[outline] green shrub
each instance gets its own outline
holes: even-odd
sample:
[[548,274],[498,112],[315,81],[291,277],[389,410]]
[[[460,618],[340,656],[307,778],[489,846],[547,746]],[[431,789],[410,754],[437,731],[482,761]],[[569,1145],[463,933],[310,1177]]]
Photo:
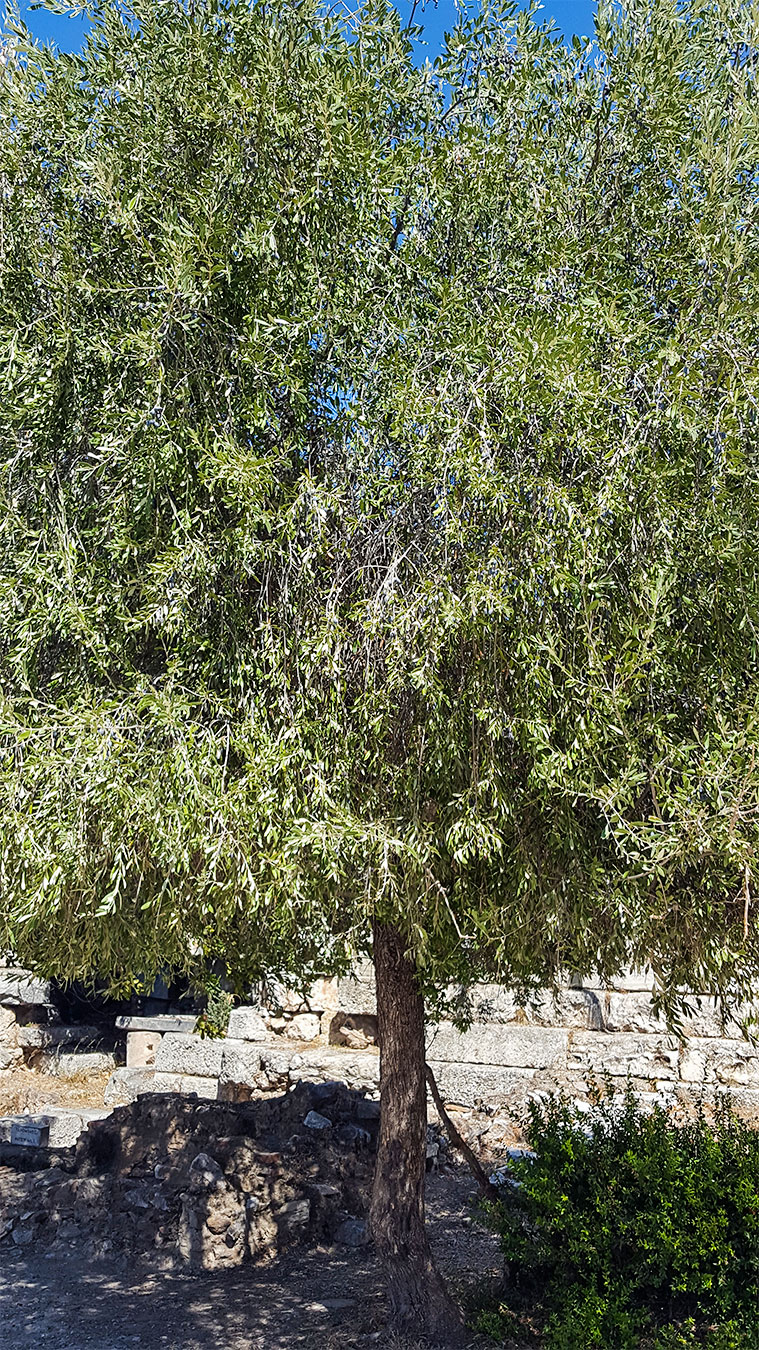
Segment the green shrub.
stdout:
[[512,1180],[501,1186],[498,1203],[489,1207],[488,1220],[499,1233],[510,1273],[508,1301],[500,1307],[480,1310],[477,1329],[495,1336],[513,1335],[515,1315],[526,1308],[539,1315],[543,1344],[553,1350],[638,1350],[678,1350],[682,1347],[708,1346],[710,1350],[752,1350],[759,1347],[759,1134],[736,1118],[725,1105],[718,1108],[715,1122],[709,1126],[701,1111],[693,1122],[676,1126],[660,1108],[644,1114],[630,1090],[623,1098],[610,1094],[585,1116],[560,1097],[532,1105],[527,1140],[537,1156],[513,1160]]

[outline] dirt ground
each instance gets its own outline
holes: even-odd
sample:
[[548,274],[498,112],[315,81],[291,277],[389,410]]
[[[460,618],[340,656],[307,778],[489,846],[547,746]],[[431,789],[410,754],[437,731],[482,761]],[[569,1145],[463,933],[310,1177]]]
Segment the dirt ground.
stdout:
[[49,1073],[34,1072],[24,1068],[4,1073],[0,1076],[0,1116],[19,1114],[26,1111],[33,1114],[53,1105],[75,1108],[102,1107],[105,1089],[111,1073],[110,1068],[99,1073],[87,1072],[74,1077],[58,1078]]
[[[173,1350],[389,1350],[417,1350],[417,1343],[395,1339],[384,1330],[385,1312],[380,1275],[370,1250],[335,1247],[328,1250],[297,1250],[264,1267],[193,1276],[158,1273],[117,1262],[95,1264],[77,1257],[26,1257],[21,1251],[4,1253],[0,1273],[0,1344],[4,1350]],[[427,1204],[431,1235],[438,1261],[456,1293],[461,1293],[476,1282],[498,1281],[501,1268],[495,1239],[471,1217],[472,1180],[463,1166],[451,1174],[429,1177]],[[492,1346],[473,1335],[471,1348]]]

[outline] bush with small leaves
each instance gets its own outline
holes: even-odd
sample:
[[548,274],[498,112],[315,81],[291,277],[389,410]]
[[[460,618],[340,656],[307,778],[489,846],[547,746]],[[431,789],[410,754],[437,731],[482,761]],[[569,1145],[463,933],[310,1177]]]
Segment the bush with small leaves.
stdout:
[[675,1124],[659,1106],[647,1114],[629,1090],[623,1097],[612,1093],[599,1100],[591,1116],[582,1115],[561,1096],[531,1105],[528,1139],[536,1154],[515,1160],[497,1203],[488,1207],[488,1220],[498,1230],[511,1277],[508,1300],[499,1307],[480,1310],[477,1328],[498,1338],[512,1333],[528,1308],[550,1350],[672,1350],[705,1345],[710,1350],[751,1350],[759,1344],[759,1133],[735,1117],[727,1102],[719,1105],[711,1125],[702,1111],[688,1124]]

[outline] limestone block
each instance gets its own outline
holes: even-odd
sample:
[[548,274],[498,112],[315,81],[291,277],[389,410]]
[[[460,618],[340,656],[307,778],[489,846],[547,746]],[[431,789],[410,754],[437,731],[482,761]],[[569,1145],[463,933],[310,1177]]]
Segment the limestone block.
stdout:
[[11,1008],[0,1006],[0,1046],[16,1048],[18,1044],[18,1030],[16,1016]]
[[286,1024],[283,1030],[284,1036],[291,1040],[303,1041],[316,1040],[320,1035],[320,1019],[315,1013],[300,1013],[293,1016]]
[[429,1031],[427,1041],[428,1055],[431,1059],[455,1063],[500,1065],[505,1067],[545,1069],[557,1066],[565,1067],[569,1032],[551,1028],[496,1024],[477,1025],[462,1033],[449,1022],[442,1022]]
[[568,1054],[569,1071],[586,1074],[592,1072],[600,1076],[607,1074],[613,1077],[631,1077],[648,1080],[673,1080],[679,1076],[679,1052],[677,1038],[662,1035],[656,1036],[635,1035],[623,1033],[615,1034],[600,1032],[572,1032]]
[[349,1087],[360,1089],[375,1089],[379,1081],[379,1055],[371,1051],[342,1051],[334,1048],[319,1047],[305,1050],[292,1057],[289,1069],[289,1079],[292,1084],[301,1080],[314,1082],[329,1081],[345,1082]]
[[46,1005],[51,1004],[50,986],[48,982],[37,978],[25,971],[14,967],[0,971],[0,1004],[13,1006]]
[[145,1067],[154,1065],[158,1048],[162,1038],[160,1033],[154,1031],[132,1030],[127,1033],[126,1046],[126,1065],[128,1069]]
[[217,1100],[219,1081],[217,1077],[186,1074],[176,1074],[156,1071],[154,1077],[153,1092],[175,1092],[184,1095],[194,1094],[201,1098]]
[[84,1075],[113,1071],[116,1067],[116,1057],[112,1052],[100,1051],[88,1053],[62,1053],[54,1052],[44,1058],[44,1069],[54,1076],[64,1078],[73,1078]]
[[0,1044],[0,1071],[14,1068],[20,1065],[23,1061],[23,1053],[20,1048],[9,1045],[4,1045]]
[[227,1037],[236,1040],[256,1042],[266,1040],[268,1035],[268,1028],[260,1013],[256,1008],[249,1006],[243,1006],[232,1009],[227,1030]]
[[642,970],[632,970],[620,973],[610,979],[608,983],[604,983],[598,974],[591,973],[587,976],[570,975],[568,981],[570,987],[621,992],[650,992],[654,987],[654,980],[653,971],[645,966]]
[[292,1064],[297,1057],[292,1050],[283,1045],[260,1047],[261,1071],[268,1088],[286,1088],[289,1082],[289,1077]]
[[470,1108],[502,1106],[515,1095],[526,1092],[537,1071],[533,1069],[508,1069],[497,1066],[480,1066],[445,1062],[429,1059],[429,1063],[444,1102]]
[[117,1029],[129,1031],[133,1030],[154,1031],[163,1034],[170,1032],[177,1032],[192,1033],[198,1018],[193,1014],[164,1014],[166,1015],[146,1016],[142,1015],[130,1016],[126,1015],[117,1017],[115,1024]]
[[373,967],[371,963],[365,962],[352,975],[338,979],[338,1008],[346,1013],[367,1014],[376,1014],[376,992]]
[[149,1092],[155,1091],[155,1073],[153,1067],[128,1067],[116,1069],[111,1075],[106,1086],[104,1094],[104,1101],[107,1106],[126,1105],[130,1104],[139,1096]]
[[612,1032],[666,1035],[667,1031],[665,1019],[655,1014],[651,1005],[651,998],[649,993],[611,991],[600,996],[604,1003],[606,1030]]
[[243,1039],[239,1040],[225,1039],[223,1043],[222,1064],[220,1075],[220,1083],[225,1085],[231,1083],[257,1087],[265,1086],[268,1075],[262,1074],[261,1047]]
[[744,1040],[728,1039],[717,1040],[710,1038],[687,1041],[687,1051],[689,1055],[700,1054],[704,1060],[704,1081],[708,1084],[715,1084],[730,1088],[759,1089],[759,1047],[753,1046]]
[[18,1044],[27,1049],[53,1049],[61,1047],[77,1047],[94,1046],[102,1037],[101,1030],[97,1026],[80,1024],[64,1025],[57,1023],[29,1023],[18,1026],[17,1033]]
[[309,1009],[312,1013],[322,1013],[336,1010],[338,1006],[338,979],[325,977],[314,981],[307,993],[307,1002]]
[[706,1075],[706,1055],[702,1052],[686,1043],[683,1047],[680,1058],[679,1067],[679,1076],[682,1081],[688,1083],[702,1083]]
[[156,1071],[163,1074],[196,1075],[207,1077],[218,1077],[222,1071],[224,1040],[203,1038],[196,1035],[181,1033],[167,1033],[163,1037],[157,1050],[155,1062]]

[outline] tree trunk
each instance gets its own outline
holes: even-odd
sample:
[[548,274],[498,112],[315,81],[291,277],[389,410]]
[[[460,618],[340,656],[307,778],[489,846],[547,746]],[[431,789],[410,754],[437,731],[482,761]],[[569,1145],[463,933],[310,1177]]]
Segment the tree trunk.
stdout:
[[424,1003],[416,984],[413,965],[406,957],[403,936],[391,926],[374,923],[374,948],[380,1052],[381,1119],[378,1151],[370,1211],[370,1226],[376,1249],[386,1277],[392,1327],[414,1335],[424,1335],[445,1345],[464,1345],[463,1319],[434,1264],[425,1228],[424,1188],[426,1165],[426,1109]]

